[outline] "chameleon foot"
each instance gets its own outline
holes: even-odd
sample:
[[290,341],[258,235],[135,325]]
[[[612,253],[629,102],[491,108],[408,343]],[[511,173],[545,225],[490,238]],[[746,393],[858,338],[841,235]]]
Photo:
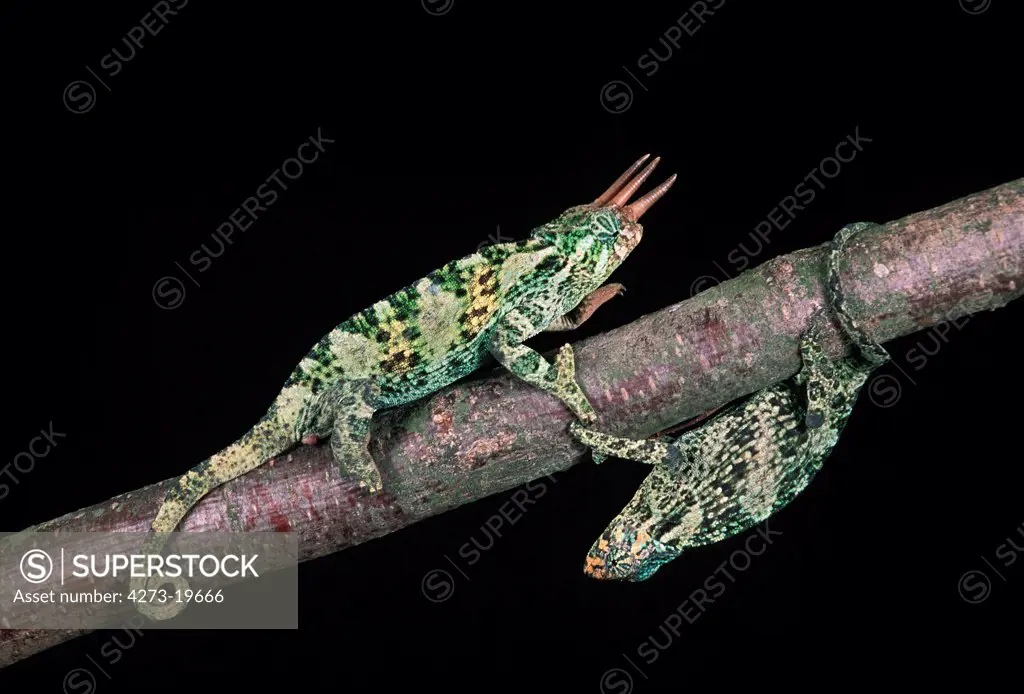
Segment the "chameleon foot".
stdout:
[[559,351],[556,357],[556,394],[567,406],[580,421],[587,424],[593,424],[597,422],[597,415],[575,378],[575,368],[574,353],[571,345],[567,343]]
[[356,477],[361,485],[371,493],[380,492],[383,488],[382,478],[378,466],[369,451],[370,431],[373,414],[379,402],[380,388],[374,381],[345,381],[337,384],[330,396],[330,406],[333,418],[333,430],[331,436],[332,453],[342,475]]

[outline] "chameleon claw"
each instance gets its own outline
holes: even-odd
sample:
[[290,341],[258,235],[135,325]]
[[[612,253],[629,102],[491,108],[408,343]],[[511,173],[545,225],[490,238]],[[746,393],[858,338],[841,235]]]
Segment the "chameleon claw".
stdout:
[[301,443],[305,445],[315,445],[319,443],[319,437],[315,434],[307,434],[301,439]]
[[382,487],[378,484],[372,483],[368,483],[365,481],[360,480],[358,483],[359,488],[367,492],[372,495],[374,495],[382,491]]
[[[578,412],[575,413],[578,419],[582,422],[589,425],[593,425],[597,423],[597,415],[587,404],[587,408],[581,405],[577,408]],[[586,403],[584,399],[583,403]]]

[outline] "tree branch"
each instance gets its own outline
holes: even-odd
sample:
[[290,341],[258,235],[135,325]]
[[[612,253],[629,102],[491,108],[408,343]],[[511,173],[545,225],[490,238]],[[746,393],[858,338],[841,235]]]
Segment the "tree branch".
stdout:
[[[375,419],[373,455],[383,466],[388,494],[370,497],[336,472],[327,446],[303,447],[213,492],[184,520],[183,531],[294,531],[300,535],[300,560],[312,559],[379,537],[422,519],[567,468],[583,459],[586,451],[566,433],[570,415],[558,401],[503,372],[490,377],[450,387],[426,399],[382,414]],[[790,376],[798,370],[797,340],[809,317],[822,303],[824,245],[773,259],[729,281],[607,333],[575,344],[580,383],[598,412],[605,431],[644,437]],[[839,266],[850,309],[872,337],[881,343],[976,311],[997,309],[1024,292],[1024,178],[867,231],[850,242]],[[156,513],[170,479],[36,526],[37,531],[145,531]],[[78,631],[38,630],[0,630],[0,668],[78,635]],[[843,347],[835,328],[828,337],[833,355]]]

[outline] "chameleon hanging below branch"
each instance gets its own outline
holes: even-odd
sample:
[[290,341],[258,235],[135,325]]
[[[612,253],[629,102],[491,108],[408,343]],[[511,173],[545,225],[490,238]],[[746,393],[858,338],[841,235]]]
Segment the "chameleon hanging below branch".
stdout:
[[[523,342],[540,332],[570,330],[582,324],[596,309],[621,291],[621,285],[601,285],[641,241],[643,229],[638,220],[674,184],[675,174],[635,202],[628,203],[659,162],[658,157],[637,173],[650,156],[645,154],[592,203],[569,208],[556,219],[535,229],[527,240],[488,246],[448,264],[344,321],[324,337],[301,360],[259,422],[235,442],[190,470],[170,488],[153,524],[143,552],[155,555],[162,550],[167,536],[207,492],[299,444],[315,444],[328,438],[341,473],[355,477],[371,494],[384,490],[384,479],[368,448],[373,412],[419,399],[476,370],[489,354],[520,379],[557,397],[582,421],[593,424],[597,416],[575,379],[571,347],[565,344],[554,366]],[[136,603],[139,610],[156,619],[166,619],[180,612],[181,604]],[[132,589],[137,591],[174,580],[133,578]]]
[[588,552],[584,572],[596,579],[643,581],[686,549],[717,542],[751,528],[784,507],[808,485],[836,444],[869,372],[890,359],[886,351],[867,336],[846,309],[836,262],[848,238],[869,225],[860,222],[843,228],[834,238],[827,260],[826,298],[846,336],[855,344],[853,356],[832,361],[821,347],[820,333],[826,321],[823,308],[816,312],[798,344],[803,367],[794,377],[761,390],[672,441],[624,439],[588,429],[576,420],[570,426],[571,435],[594,450],[596,463],[611,455],[655,466],[626,507],[615,517]]

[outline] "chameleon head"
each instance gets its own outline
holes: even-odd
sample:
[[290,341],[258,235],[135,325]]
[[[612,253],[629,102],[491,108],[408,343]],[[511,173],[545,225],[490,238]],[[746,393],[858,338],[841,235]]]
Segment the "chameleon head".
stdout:
[[624,580],[636,582],[645,580],[655,573],[661,566],[680,555],[681,550],[670,546],[651,536],[646,527],[630,527],[618,518],[598,539],[591,548],[586,558],[584,573],[593,578],[601,580]]
[[555,220],[534,230],[531,235],[555,245],[561,255],[571,257],[576,265],[589,271],[596,287],[610,275],[639,243],[643,234],[643,227],[639,223],[640,217],[667,192],[677,178],[674,174],[657,187],[632,203],[628,202],[654,170],[661,158],[656,158],[637,174],[650,155],[643,156],[631,166],[594,202],[569,208]]

